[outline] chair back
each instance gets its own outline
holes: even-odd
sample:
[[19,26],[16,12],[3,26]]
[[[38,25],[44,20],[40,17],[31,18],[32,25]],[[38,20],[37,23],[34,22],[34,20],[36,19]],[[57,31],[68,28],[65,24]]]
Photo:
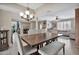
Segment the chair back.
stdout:
[[20,35],[16,32],[14,33],[13,34],[13,43],[15,44],[16,42],[18,49],[19,54],[20,52],[20,55],[23,55],[24,54],[23,47],[21,40],[21,39]]

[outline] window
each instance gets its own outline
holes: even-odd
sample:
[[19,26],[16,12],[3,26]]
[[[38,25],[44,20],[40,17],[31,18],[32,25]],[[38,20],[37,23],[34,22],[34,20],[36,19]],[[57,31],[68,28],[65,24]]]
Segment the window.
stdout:
[[60,21],[62,22],[58,22],[57,25],[57,29],[60,30],[67,31],[71,30],[71,21]]

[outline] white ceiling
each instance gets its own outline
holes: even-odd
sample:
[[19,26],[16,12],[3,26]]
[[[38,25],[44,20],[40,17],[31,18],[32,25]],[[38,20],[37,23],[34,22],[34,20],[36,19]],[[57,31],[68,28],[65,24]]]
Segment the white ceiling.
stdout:
[[26,9],[25,7],[29,6],[30,8],[35,10],[44,4],[42,3],[28,3],[30,4],[26,3],[0,3],[0,9],[8,11],[13,12],[18,14]]
[[7,6],[8,5],[0,5],[0,9],[3,10],[15,13],[19,13],[21,11],[19,9]]
[[0,3],[0,9],[3,10],[15,13],[19,14],[17,13],[19,13],[25,9],[25,7],[18,5],[15,3]]
[[29,7],[28,6],[33,9],[36,9],[45,4],[41,3],[17,3],[20,5],[25,7]]
[[[52,4],[38,3],[28,3],[30,4],[24,3],[5,3],[1,4],[0,2],[0,9],[6,10],[11,12],[15,12],[15,13],[19,14],[19,12],[21,12],[25,10],[27,8],[24,8],[28,6],[32,9],[35,9],[37,12],[39,14],[38,17],[40,17],[44,19],[45,19],[49,20],[48,19],[52,20],[52,17],[55,16],[64,16],[67,17],[65,16],[71,17],[69,16],[74,16],[74,10],[77,6],[78,9],[79,5],[79,4],[74,3],[76,4],[60,4],[56,3],[58,4],[53,4],[52,2]],[[36,9],[37,9],[38,10],[36,10]]]

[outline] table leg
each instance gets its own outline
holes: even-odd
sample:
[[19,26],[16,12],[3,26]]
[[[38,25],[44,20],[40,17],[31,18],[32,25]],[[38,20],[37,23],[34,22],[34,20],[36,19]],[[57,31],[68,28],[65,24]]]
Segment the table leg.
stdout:
[[0,49],[2,49],[2,40],[0,38]]
[[49,41],[47,41],[46,44],[47,45],[51,42]]
[[41,49],[43,46],[43,44],[42,44],[39,45]]
[[39,49],[39,44],[37,47],[37,52]]
[[63,48],[63,55],[65,55],[65,45]]

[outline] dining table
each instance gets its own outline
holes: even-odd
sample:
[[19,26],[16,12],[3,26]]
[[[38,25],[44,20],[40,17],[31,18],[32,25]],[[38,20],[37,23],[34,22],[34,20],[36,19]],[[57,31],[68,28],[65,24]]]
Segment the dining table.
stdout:
[[49,42],[50,40],[53,41],[58,37],[58,35],[54,33],[36,33],[38,34],[33,34],[27,35],[29,34],[25,35],[22,35],[21,37],[23,41],[27,44],[32,47],[35,46],[37,46],[37,51],[39,49],[39,45],[40,45],[46,42]]

